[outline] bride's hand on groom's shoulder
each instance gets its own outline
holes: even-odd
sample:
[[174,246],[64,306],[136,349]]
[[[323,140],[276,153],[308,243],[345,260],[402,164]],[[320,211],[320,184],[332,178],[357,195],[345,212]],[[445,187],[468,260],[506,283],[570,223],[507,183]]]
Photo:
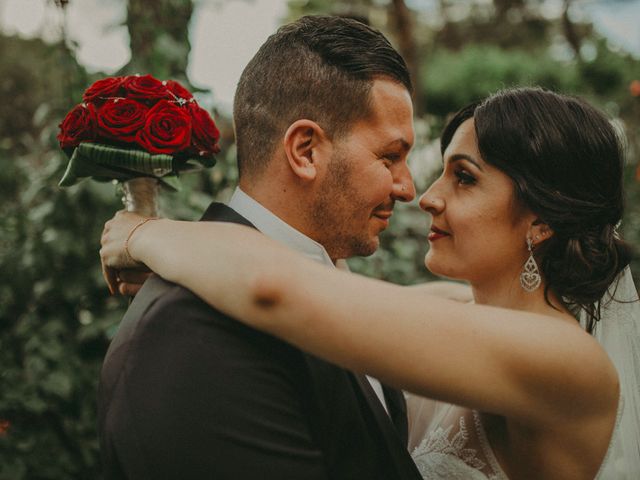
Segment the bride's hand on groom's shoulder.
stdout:
[[420,291],[427,295],[431,295],[456,301],[463,303],[470,303],[474,301],[471,288],[466,284],[455,282],[438,280],[409,287]]
[[100,255],[103,275],[111,294],[119,293],[126,296],[134,296],[151,273],[145,265],[133,259],[128,251],[127,244],[135,230],[147,219],[132,212],[118,211],[112,219],[106,222],[102,233]]

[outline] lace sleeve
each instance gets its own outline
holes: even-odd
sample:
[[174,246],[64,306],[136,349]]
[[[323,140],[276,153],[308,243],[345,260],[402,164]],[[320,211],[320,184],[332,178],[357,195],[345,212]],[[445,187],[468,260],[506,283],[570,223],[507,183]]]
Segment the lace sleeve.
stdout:
[[422,397],[411,393],[405,392],[405,396],[407,404],[408,423],[409,433],[409,438],[408,447],[410,452],[416,448],[425,436],[434,417],[437,410],[443,406],[442,402]]

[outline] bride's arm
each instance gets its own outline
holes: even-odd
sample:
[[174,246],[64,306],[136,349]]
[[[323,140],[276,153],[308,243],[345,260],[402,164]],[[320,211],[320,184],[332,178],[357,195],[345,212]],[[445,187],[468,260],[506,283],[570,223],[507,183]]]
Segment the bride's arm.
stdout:
[[434,295],[442,298],[446,298],[451,300],[455,300],[459,302],[468,303],[473,302],[473,295],[470,286],[452,281],[441,281],[440,280],[414,285],[407,288],[419,290],[423,293],[429,295]]
[[[616,390],[617,376],[606,355],[594,339],[572,324],[536,314],[476,305],[470,305],[426,295],[419,289],[403,287],[347,273],[309,261],[251,229],[233,224],[157,220],[141,226],[128,242],[131,255],[165,278],[185,286],[217,308],[242,321],[352,370],[369,373],[388,383],[422,395],[506,416],[531,425],[557,425],[558,421],[611,411],[617,404]],[[123,237],[135,223],[135,218],[115,232],[116,223],[106,227],[101,254],[107,263],[122,250]]]

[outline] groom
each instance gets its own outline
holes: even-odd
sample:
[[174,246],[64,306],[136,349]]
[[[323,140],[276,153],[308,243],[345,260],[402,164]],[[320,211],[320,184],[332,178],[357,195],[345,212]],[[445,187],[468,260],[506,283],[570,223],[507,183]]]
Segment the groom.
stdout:
[[[407,419],[403,395],[374,379],[340,369],[276,339],[245,326],[206,305],[187,290],[152,275],[134,299],[107,354],[101,376],[99,396],[100,437],[106,478],[310,479],[420,479],[419,474],[407,451]],[[228,206],[212,203],[201,220],[233,222],[249,225],[332,269],[337,259],[372,254],[379,246],[379,233],[387,227],[396,201],[411,201],[416,195],[406,161],[413,139],[411,85],[405,62],[380,33],[354,20],[333,17],[304,17],[272,34],[244,70],[235,97],[234,110],[240,182]]]

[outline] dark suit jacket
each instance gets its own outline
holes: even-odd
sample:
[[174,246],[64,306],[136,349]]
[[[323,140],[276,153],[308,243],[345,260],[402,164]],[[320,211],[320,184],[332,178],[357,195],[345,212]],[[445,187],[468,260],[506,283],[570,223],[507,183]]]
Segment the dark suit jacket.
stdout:
[[[152,275],[134,299],[107,353],[101,374],[98,403],[100,440],[106,479],[157,479],[310,479],[421,479],[406,449],[407,425],[405,405],[401,393],[384,388],[394,426],[376,398],[367,380],[303,352],[273,337],[250,328],[210,307],[186,289]],[[250,224],[233,210],[221,204],[212,204],[202,219]]]

